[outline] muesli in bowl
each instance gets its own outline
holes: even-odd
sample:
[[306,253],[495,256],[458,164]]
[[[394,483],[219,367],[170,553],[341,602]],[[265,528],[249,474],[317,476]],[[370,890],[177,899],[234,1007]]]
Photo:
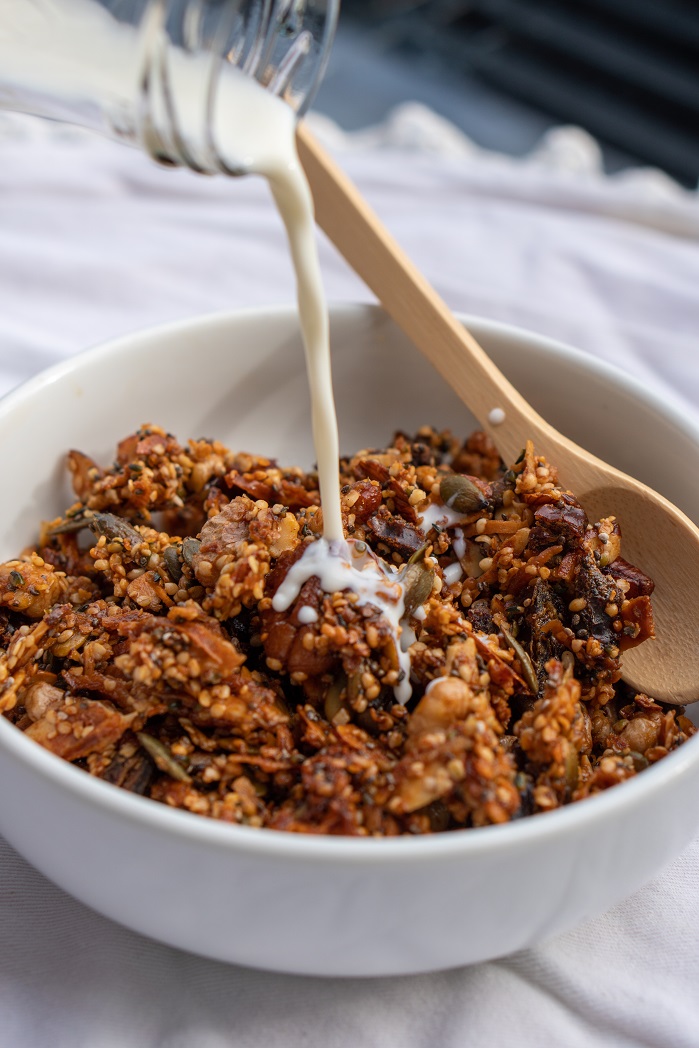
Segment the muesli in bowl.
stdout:
[[508,469],[485,434],[476,432],[463,443],[430,427],[395,435],[388,448],[359,451],[341,464],[345,575],[326,583],[309,569],[282,602],[279,597],[300,565],[323,541],[317,474],[200,438],[183,443],[160,427],[148,424],[119,442],[113,465],[105,468],[75,449],[68,458],[77,503],[46,525],[35,548],[0,566],[0,709],[32,740],[98,778],[170,806],[232,823],[305,833],[388,836],[480,827],[555,809],[629,779],[677,747],[695,732],[683,709],[631,691],[621,680],[623,652],[653,636],[652,580],[623,558],[620,524],[613,516],[594,523],[530,443]]

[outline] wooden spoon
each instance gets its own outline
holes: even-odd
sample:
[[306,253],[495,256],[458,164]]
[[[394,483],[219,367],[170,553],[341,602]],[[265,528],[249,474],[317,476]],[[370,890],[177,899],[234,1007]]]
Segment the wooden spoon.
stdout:
[[[301,123],[296,134],[299,154],[313,193],[318,224],[383,305],[391,317],[457,393],[496,444],[505,462],[515,462],[528,440],[533,440],[535,450],[558,468],[562,481],[573,491],[593,521],[615,514],[622,530],[622,554],[656,581],[653,604],[657,638],[623,653],[623,678],[635,689],[666,702],[684,704],[699,700],[699,529],[680,510],[656,492],[584,450],[552,427],[532,408],[490,360],[471,334],[461,325],[386,230],[354,186]],[[491,419],[493,408],[504,412],[504,421],[496,426]]]

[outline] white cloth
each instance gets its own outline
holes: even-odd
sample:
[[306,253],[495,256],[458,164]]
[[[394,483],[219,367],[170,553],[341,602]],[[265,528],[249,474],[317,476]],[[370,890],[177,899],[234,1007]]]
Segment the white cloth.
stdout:
[[[612,911],[545,945],[500,961],[445,973],[383,980],[318,980],[261,973],[207,961],[151,942],[104,919],[62,893],[0,841],[0,1048],[259,1048],[457,1048],[484,1046],[696,1048],[699,1043],[699,839],[657,879]],[[419,107],[406,107],[386,126],[347,140],[324,120],[317,126],[343,154],[344,164],[386,223],[452,307],[527,326],[619,363],[695,411],[699,389],[695,347],[699,323],[699,200],[658,173],[646,172],[606,178],[599,171],[596,144],[572,128],[551,134],[535,155],[521,162],[481,153],[457,131]],[[94,343],[145,325],[232,307],[294,300],[290,261],[266,187],[258,180],[207,179],[157,168],[137,153],[80,133],[7,116],[0,121],[0,393],[50,364]],[[366,300],[368,292],[326,243],[321,259],[330,300]]]

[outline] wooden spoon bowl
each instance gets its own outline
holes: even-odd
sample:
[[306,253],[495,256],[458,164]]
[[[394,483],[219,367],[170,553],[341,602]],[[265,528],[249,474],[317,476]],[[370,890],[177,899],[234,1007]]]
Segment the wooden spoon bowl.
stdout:
[[635,689],[668,703],[684,704],[699,700],[699,529],[684,513],[657,492],[584,450],[552,427],[534,410],[490,360],[471,334],[462,326],[387,231],[355,187],[319,145],[303,124],[296,133],[299,155],[313,192],[318,224],[356,272],[373,291],[391,317],[457,393],[495,443],[505,461],[513,462],[530,439],[537,451],[558,468],[562,482],[572,490],[592,520],[615,515],[622,529],[624,558],[641,567],[657,584],[652,598],[657,638],[624,653],[622,665],[624,679]]

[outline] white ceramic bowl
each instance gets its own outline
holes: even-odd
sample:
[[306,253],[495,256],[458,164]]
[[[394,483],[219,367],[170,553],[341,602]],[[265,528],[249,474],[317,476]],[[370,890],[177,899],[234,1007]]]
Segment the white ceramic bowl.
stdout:
[[[571,807],[506,825],[421,838],[349,839],[306,837],[222,824],[163,806],[104,783],[49,754],[0,717],[0,831],[32,863],[67,891],[102,913],[142,933],[213,958],[289,972],[329,975],[371,975],[426,971],[487,959],[534,944],[610,906],[639,887],[685,846],[699,823],[699,736],[633,780]],[[232,446],[308,465],[312,460],[308,400],[294,309],[217,316],[140,333],[94,350],[40,376],[0,402],[0,442],[3,449],[0,559],[9,559],[34,536],[38,521],[61,512],[70,497],[63,473],[64,450],[74,446],[110,462],[116,441],[145,421],[160,423],[180,436],[216,436]],[[534,405],[566,434],[657,488],[699,520],[699,492],[692,481],[699,468],[699,432],[628,377],[561,345],[512,328],[472,318],[467,322],[486,349]],[[332,315],[333,354],[343,450],[384,443],[397,427],[409,429],[427,421],[467,435],[474,423],[462,405],[378,308],[338,307]]]

